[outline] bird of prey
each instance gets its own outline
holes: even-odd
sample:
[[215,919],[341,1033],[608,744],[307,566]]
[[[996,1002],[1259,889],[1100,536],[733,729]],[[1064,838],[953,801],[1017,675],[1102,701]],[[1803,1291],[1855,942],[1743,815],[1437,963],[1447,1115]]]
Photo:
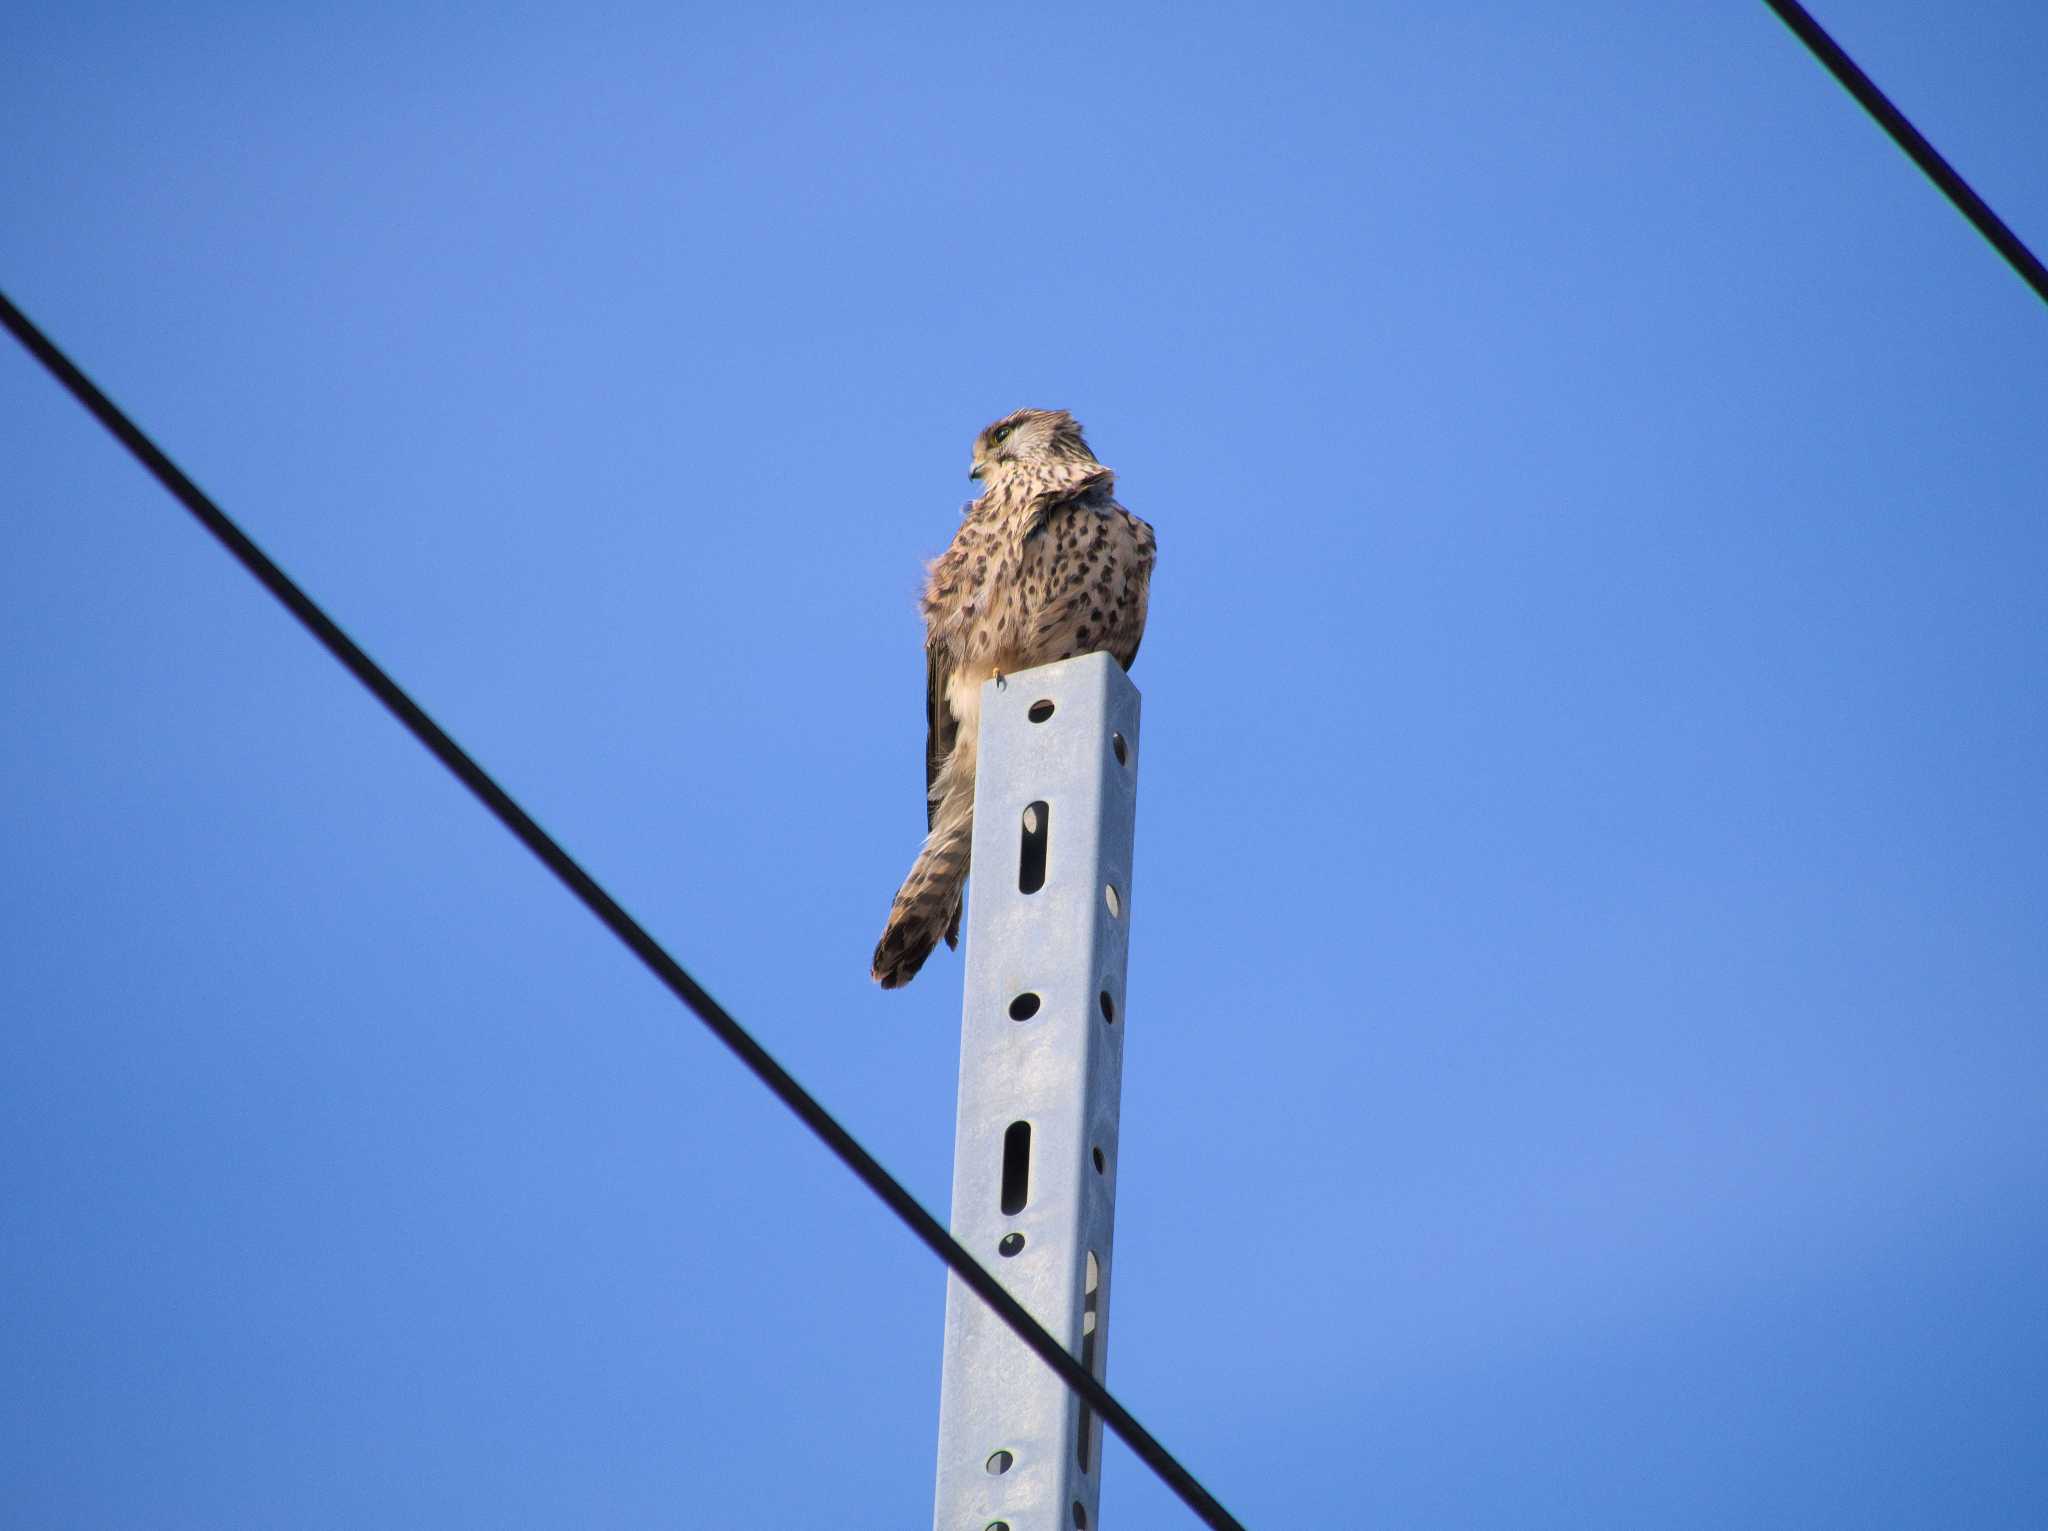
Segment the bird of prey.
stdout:
[[1140,646],[1156,549],[1153,529],[1114,501],[1114,476],[1090,451],[1078,423],[1065,411],[1024,409],[988,425],[975,441],[970,477],[984,482],[984,492],[965,506],[963,524],[943,555],[931,564],[921,604],[926,625],[928,838],[895,899],[873,959],[872,977],[886,989],[909,983],[941,938],[955,946],[970,857],[981,686],[991,678],[1090,652],[1106,651],[1128,670]]

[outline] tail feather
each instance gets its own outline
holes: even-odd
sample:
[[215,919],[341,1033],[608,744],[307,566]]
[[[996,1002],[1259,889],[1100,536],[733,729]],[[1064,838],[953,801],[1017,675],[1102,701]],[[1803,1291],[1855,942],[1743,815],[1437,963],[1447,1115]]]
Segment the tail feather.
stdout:
[[949,946],[956,945],[972,841],[973,803],[971,784],[966,792],[951,791],[941,800],[929,837],[894,900],[889,920],[873,956],[872,976],[886,990],[909,983],[943,936]]

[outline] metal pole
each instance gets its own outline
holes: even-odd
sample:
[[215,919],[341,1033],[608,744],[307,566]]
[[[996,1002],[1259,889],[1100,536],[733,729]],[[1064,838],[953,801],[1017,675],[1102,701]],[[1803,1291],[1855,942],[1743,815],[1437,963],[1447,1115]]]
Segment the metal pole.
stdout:
[[[1140,697],[1112,657],[1099,652],[1013,675],[982,689],[952,1213],[953,1234],[1099,1379],[1104,1375],[1113,1263],[1113,1222]],[[1102,1422],[955,1277],[948,1280],[934,1531],[1088,1531],[1097,1526]]]

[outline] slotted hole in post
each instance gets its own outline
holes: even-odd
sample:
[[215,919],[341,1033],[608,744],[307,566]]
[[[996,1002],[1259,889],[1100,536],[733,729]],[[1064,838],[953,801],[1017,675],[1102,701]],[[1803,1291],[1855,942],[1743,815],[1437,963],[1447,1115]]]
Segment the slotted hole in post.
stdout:
[[1106,1023],[1114,1024],[1116,1017],[1115,1003],[1108,990],[1104,989],[1099,994],[1098,998],[1102,1015]]
[[1055,705],[1050,699],[1042,699],[1033,703],[1027,710],[1027,718],[1035,724],[1049,720],[1055,712]]
[[991,1475],[1000,1475],[1007,1472],[1014,1463],[1013,1454],[1006,1450],[998,1450],[988,1457],[985,1464],[987,1472]]
[[1072,1512],[1073,1524],[1077,1531],[1086,1531],[1088,1522],[1084,1506],[1078,1501],[1074,1501],[1072,1505]]
[[1029,1020],[1038,1013],[1041,1003],[1040,996],[1031,992],[1019,993],[1008,1006],[1008,1015],[1015,1021]]
[[[1086,1257],[1083,1311],[1083,1328],[1080,1359],[1084,1369],[1099,1380],[1098,1352],[1100,1267],[1096,1256],[1091,1250]],[[1078,1464],[1083,1474],[1090,1470],[1094,1419],[1091,1407],[1084,1399],[1081,1406],[1076,1446]],[[1077,1502],[1075,1508],[1078,1515],[1081,1509]]]
[[1031,1127],[1027,1121],[1016,1121],[1005,1131],[1001,1183],[1001,1210],[1006,1215],[1014,1216],[1023,1210],[1028,1200]]
[[1037,801],[1027,806],[1023,812],[1018,886],[1021,893],[1032,894],[1043,888],[1046,876],[1049,830],[1049,807],[1045,801]]
[[1119,765],[1128,765],[1128,748],[1124,738],[1120,733],[1112,732],[1112,750]]

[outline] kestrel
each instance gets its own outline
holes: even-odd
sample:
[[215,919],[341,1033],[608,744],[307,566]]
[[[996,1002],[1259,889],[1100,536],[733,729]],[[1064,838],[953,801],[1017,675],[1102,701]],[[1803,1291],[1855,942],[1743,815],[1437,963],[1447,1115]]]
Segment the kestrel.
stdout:
[[955,946],[971,849],[980,690],[990,678],[1091,652],[1106,651],[1128,670],[1141,641],[1156,545],[1153,529],[1114,501],[1114,474],[1094,458],[1076,421],[1066,412],[1026,409],[991,424],[976,439],[970,476],[986,484],[945,553],[931,564],[922,602],[927,634],[928,838],[897,895],[873,958],[872,977],[886,989],[913,979],[941,936]]

